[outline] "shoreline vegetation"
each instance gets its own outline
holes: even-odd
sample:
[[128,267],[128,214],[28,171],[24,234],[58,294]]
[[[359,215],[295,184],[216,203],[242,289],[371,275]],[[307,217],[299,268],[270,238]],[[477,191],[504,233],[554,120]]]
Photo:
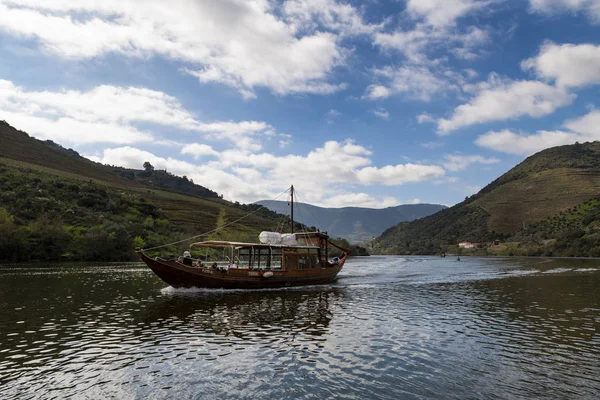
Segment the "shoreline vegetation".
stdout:
[[180,240],[181,232],[174,228],[161,209],[142,197],[90,182],[84,182],[57,177],[37,171],[0,164],[0,262],[55,261],[131,261],[136,259],[134,249]]

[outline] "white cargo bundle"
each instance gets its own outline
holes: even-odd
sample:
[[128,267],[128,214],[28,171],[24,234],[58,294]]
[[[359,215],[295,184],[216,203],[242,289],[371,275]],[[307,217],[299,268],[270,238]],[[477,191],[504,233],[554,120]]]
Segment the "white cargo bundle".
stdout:
[[280,243],[283,245],[288,246],[294,246],[298,245],[298,243],[296,239],[296,235],[294,234],[288,233],[290,234],[282,234]]
[[259,236],[259,240],[262,244],[277,245],[281,244],[282,239],[282,235],[278,232],[274,232],[262,231]]

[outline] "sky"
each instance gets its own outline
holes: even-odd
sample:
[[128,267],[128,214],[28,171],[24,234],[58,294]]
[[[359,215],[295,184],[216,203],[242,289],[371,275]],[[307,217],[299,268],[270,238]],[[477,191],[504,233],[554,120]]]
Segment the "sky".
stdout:
[[221,193],[225,199],[246,203],[273,198],[293,184],[301,201],[328,207],[358,206],[379,208],[418,202],[452,205],[473,194],[530,155],[548,147],[600,139],[600,111],[597,107],[600,81],[600,0],[170,0],[0,0],[0,119],[40,139],[50,139],[97,162],[140,169],[145,161]]

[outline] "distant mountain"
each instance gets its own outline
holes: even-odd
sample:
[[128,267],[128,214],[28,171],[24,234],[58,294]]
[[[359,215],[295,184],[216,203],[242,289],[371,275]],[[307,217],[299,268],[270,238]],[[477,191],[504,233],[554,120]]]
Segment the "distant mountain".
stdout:
[[401,223],[387,230],[370,244],[372,253],[401,254],[435,254],[448,246],[452,246],[462,241],[477,242],[488,242],[498,240],[509,243],[503,247],[510,254],[540,255],[593,255],[600,240],[600,209],[596,200],[600,197],[600,141],[549,148],[531,156],[485,187],[477,194],[454,206],[417,221]]
[[[386,229],[402,221],[409,221],[430,215],[445,208],[446,206],[430,204],[413,204],[377,209],[353,207],[337,208],[325,208],[303,203],[294,203],[295,220],[309,226],[313,226],[327,232],[333,237],[341,237],[355,243],[369,240],[380,234]],[[290,211],[289,203],[285,201],[264,200],[256,203],[264,206],[277,213],[289,215]]]

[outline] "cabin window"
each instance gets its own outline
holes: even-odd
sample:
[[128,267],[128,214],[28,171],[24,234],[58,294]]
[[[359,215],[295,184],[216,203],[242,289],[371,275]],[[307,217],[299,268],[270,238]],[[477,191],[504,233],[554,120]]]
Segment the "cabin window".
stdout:
[[253,248],[253,255],[251,265],[255,268],[281,268],[281,264],[282,254],[281,249],[268,248],[259,248]]
[[260,248],[254,248],[254,267],[257,268],[266,268],[268,259],[268,249]]
[[[300,265],[304,265],[304,268],[320,268],[319,257],[319,249],[299,249],[300,257],[300,262],[299,260]],[[304,259],[307,261],[302,261]]]
[[239,251],[238,256],[239,262],[238,267],[240,268],[244,267],[245,268],[250,266],[251,265],[252,253],[252,249],[250,248],[240,248]]
[[298,269],[306,269],[310,267],[310,263],[309,256],[304,254],[300,254],[298,260]]
[[310,257],[311,264],[312,268],[319,268],[320,266],[318,256],[317,254],[311,254]]
[[271,248],[271,268],[278,269],[279,269],[283,266],[281,264],[282,260],[282,252],[281,248]]
[[[298,248],[294,249],[286,249],[285,254],[286,268],[291,269],[295,268],[299,269],[320,268],[321,266],[320,257],[321,249],[313,248]],[[293,255],[295,258],[288,257]]]

